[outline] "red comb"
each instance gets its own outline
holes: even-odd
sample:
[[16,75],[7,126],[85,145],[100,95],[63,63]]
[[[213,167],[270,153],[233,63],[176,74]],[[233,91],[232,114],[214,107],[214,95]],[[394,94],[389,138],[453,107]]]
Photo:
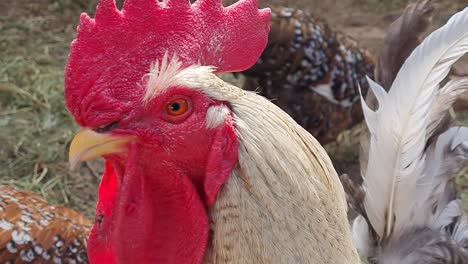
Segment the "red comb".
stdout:
[[257,10],[258,0],[242,0],[228,7],[222,7],[222,0],[199,0],[192,4],[187,0],[126,0],[122,12],[117,9],[114,0],[100,0],[96,12],[96,16],[93,20],[87,14],[82,14],[76,39],[72,45],[70,60],[81,59],[85,56],[95,56],[110,57],[110,63],[120,56],[126,53],[134,60],[147,61],[156,61],[167,50],[169,54],[176,53],[185,63],[192,64],[199,62],[203,65],[212,65],[217,67],[219,72],[243,71],[254,64],[266,46],[270,13],[269,9]]

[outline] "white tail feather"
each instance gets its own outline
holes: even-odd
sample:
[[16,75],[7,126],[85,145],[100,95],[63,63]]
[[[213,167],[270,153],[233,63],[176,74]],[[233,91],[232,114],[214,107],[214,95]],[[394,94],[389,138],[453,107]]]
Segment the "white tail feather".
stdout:
[[447,75],[451,67],[468,49],[468,8],[453,16],[445,26],[434,32],[412,53],[400,70],[388,94],[376,83],[370,81],[370,87],[376,96],[380,107],[375,112],[368,108],[362,99],[364,115],[371,134],[369,159],[364,177],[366,196],[364,203],[370,222],[374,229],[381,239],[388,236],[393,232],[402,232],[405,224],[411,217],[413,209],[417,177],[423,174],[424,162],[424,150],[431,109],[435,104],[438,93],[439,84]]

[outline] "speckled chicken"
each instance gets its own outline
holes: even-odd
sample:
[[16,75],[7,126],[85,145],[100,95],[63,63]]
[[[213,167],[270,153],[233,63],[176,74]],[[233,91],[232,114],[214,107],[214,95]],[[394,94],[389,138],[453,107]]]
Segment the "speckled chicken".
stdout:
[[372,77],[374,69],[374,60],[369,52],[362,48],[351,38],[341,33],[332,30],[324,21],[317,18],[308,12],[290,8],[278,7],[272,9],[271,30],[268,45],[261,57],[253,67],[243,72],[247,79],[243,89],[256,90],[262,95],[270,99],[288,113],[322,143],[333,141],[340,132],[362,121],[362,113],[359,101],[358,83],[366,92],[367,88],[366,75]]
[[0,186],[0,263],[88,263],[86,252],[86,244],[91,222],[80,214],[70,209],[50,204],[32,192],[21,190],[15,187],[9,186]]

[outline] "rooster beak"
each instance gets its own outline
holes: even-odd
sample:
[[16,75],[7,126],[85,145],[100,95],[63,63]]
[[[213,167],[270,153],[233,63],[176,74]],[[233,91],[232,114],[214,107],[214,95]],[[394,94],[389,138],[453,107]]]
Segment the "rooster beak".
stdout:
[[81,162],[99,157],[108,154],[112,154],[126,152],[126,147],[127,143],[131,142],[135,138],[132,136],[120,136],[112,135],[108,134],[98,133],[90,129],[83,129],[76,134],[71,143],[69,151],[69,161],[72,169]]

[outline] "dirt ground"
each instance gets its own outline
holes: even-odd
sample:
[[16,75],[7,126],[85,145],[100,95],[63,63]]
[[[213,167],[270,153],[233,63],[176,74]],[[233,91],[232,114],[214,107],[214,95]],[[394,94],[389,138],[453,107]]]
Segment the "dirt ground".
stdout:
[[[50,200],[73,207],[91,217],[93,215],[97,185],[101,171],[100,161],[85,164],[79,171],[70,171],[67,162],[67,147],[74,132],[77,128],[63,106],[63,68],[68,52],[68,46],[74,35],[77,21],[82,11],[93,12],[97,0],[17,0],[15,1],[0,1],[0,184],[13,184],[28,188],[40,193]],[[402,9],[409,1],[403,0],[298,0],[261,0],[261,6],[271,6],[280,5],[306,9],[327,21],[335,29],[343,32],[358,40],[360,44],[375,53],[381,45],[386,28],[400,14]],[[360,129],[354,129],[343,134],[336,143],[327,146],[339,171],[357,171],[357,150],[354,139]],[[445,22],[452,14],[468,5],[468,0],[439,0],[439,6],[434,15],[434,28]],[[468,72],[468,63],[466,59],[460,67]]]

